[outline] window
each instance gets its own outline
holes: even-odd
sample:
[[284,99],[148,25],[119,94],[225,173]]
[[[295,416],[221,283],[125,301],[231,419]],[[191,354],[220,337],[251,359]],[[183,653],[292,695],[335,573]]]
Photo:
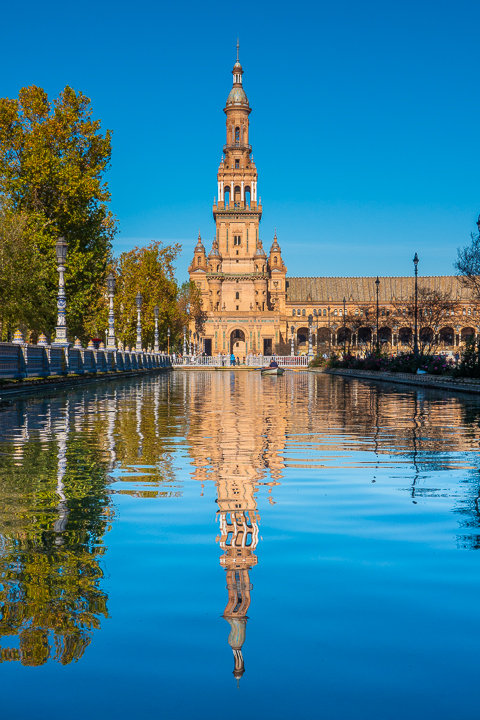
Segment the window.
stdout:
[[235,236],[234,237],[234,246],[239,246],[241,243],[241,236],[237,236],[239,235]]
[[[237,312],[239,310],[239,306],[237,304],[236,308]],[[238,344],[237,345],[238,347]]]
[[240,138],[240,129],[241,128],[237,127],[235,129],[235,142],[239,142]]
[[292,311],[292,315],[295,316],[296,314],[296,309],[293,309]]
[[239,292],[236,292],[236,298],[238,301],[239,297]]
[[197,259],[197,265],[200,265],[201,263],[201,259],[199,256]]
[[300,316],[301,314],[301,310],[299,309],[297,309],[297,315]]
[[335,308],[334,312],[334,316],[337,316],[338,312],[337,314],[337,309]]
[[274,256],[274,264],[277,265],[277,256]]
[[306,314],[306,313],[305,309],[302,309],[302,316],[305,316]]
[[325,309],[323,309],[323,316],[326,316],[327,314],[327,310]]
[[239,169],[239,159],[235,159],[235,169]]
[[313,312],[314,316],[317,316],[317,309],[314,309]]

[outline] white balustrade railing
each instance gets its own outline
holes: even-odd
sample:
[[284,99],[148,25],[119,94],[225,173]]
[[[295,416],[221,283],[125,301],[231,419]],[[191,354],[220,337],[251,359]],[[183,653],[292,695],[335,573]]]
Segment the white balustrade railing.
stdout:
[[[240,365],[248,367],[265,367],[269,365],[273,357],[280,367],[308,367],[308,360],[307,356],[272,356],[248,355],[244,358],[240,358]],[[213,356],[196,356],[172,357],[172,365],[177,367],[181,366],[192,367],[226,367],[233,366],[230,355],[225,354]]]

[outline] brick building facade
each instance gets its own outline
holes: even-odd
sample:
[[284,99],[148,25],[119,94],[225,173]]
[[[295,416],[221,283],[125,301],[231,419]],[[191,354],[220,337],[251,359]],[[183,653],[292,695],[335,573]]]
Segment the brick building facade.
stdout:
[[[276,233],[266,253],[260,235],[262,204],[257,190],[258,176],[252,153],[249,120],[251,109],[243,85],[243,70],[239,60],[237,44],[237,59],[233,68],[233,84],[224,109],[226,116],[226,141],[217,175],[218,193],[213,205],[215,235],[211,249],[207,254],[200,234],[189,269],[190,278],[201,290],[203,306],[207,313],[203,344],[208,355],[233,353],[238,356],[250,354],[270,354],[280,342],[289,342],[293,336],[301,349],[305,349],[309,332],[308,317],[313,316],[312,331],[313,345],[335,347],[343,343],[345,336],[353,346],[375,342],[377,327],[362,327],[358,320],[372,304],[377,302],[376,277],[287,277],[287,270]],[[452,349],[465,342],[466,338],[479,332],[476,308],[466,289],[455,276],[423,277],[418,280],[422,287],[449,292],[458,305],[454,312],[432,328],[422,326],[422,331],[434,334],[445,348]],[[378,277],[379,320],[378,327],[379,340],[391,349],[408,344],[411,328],[402,327],[402,319],[392,323],[391,308],[400,302],[407,302],[414,292],[414,277]]]

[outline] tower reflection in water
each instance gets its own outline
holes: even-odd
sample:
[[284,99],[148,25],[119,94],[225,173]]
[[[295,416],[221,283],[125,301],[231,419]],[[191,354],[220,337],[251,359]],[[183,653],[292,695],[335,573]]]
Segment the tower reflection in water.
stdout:
[[256,494],[261,486],[268,486],[269,502],[273,504],[272,488],[279,484],[284,466],[282,455],[286,440],[287,400],[284,389],[271,387],[271,378],[264,384],[259,383],[256,373],[199,373],[192,374],[184,381],[189,384],[188,393],[195,406],[195,420],[189,442],[195,468],[193,477],[203,483],[210,480],[216,484],[217,495],[219,532],[217,540],[223,553],[219,560],[226,573],[226,587],[229,597],[222,616],[230,626],[228,641],[234,656],[234,677],[239,681],[245,671],[243,654],[252,589],[250,573],[259,561],[255,553],[259,540],[260,515],[258,511]]

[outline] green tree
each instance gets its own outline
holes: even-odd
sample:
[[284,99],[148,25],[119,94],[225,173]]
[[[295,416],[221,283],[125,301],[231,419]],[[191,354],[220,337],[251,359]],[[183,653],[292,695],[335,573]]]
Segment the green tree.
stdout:
[[24,213],[16,213],[9,210],[7,203],[0,198],[0,340],[5,330],[13,330],[20,326],[24,329],[28,327],[37,331],[41,331],[54,310],[54,301],[47,292],[48,275],[47,266],[39,250],[39,245],[43,239],[41,225],[37,216]]
[[[0,98],[0,193],[10,201],[13,210],[41,220],[43,231],[38,241],[38,248],[45,259],[48,276],[47,290],[52,299],[56,294],[57,276],[54,258],[54,245],[59,236],[64,236],[69,244],[66,278],[68,297],[67,320],[70,331],[81,337],[84,333],[84,322],[98,298],[110,256],[112,240],[116,231],[116,220],[108,209],[110,194],[103,175],[109,166],[111,154],[111,132],[100,133],[100,121],[92,118],[90,99],[68,87],[52,102],[42,88],[32,86],[21,88],[18,99]],[[55,324],[55,312],[51,309],[47,331],[52,331]]]

